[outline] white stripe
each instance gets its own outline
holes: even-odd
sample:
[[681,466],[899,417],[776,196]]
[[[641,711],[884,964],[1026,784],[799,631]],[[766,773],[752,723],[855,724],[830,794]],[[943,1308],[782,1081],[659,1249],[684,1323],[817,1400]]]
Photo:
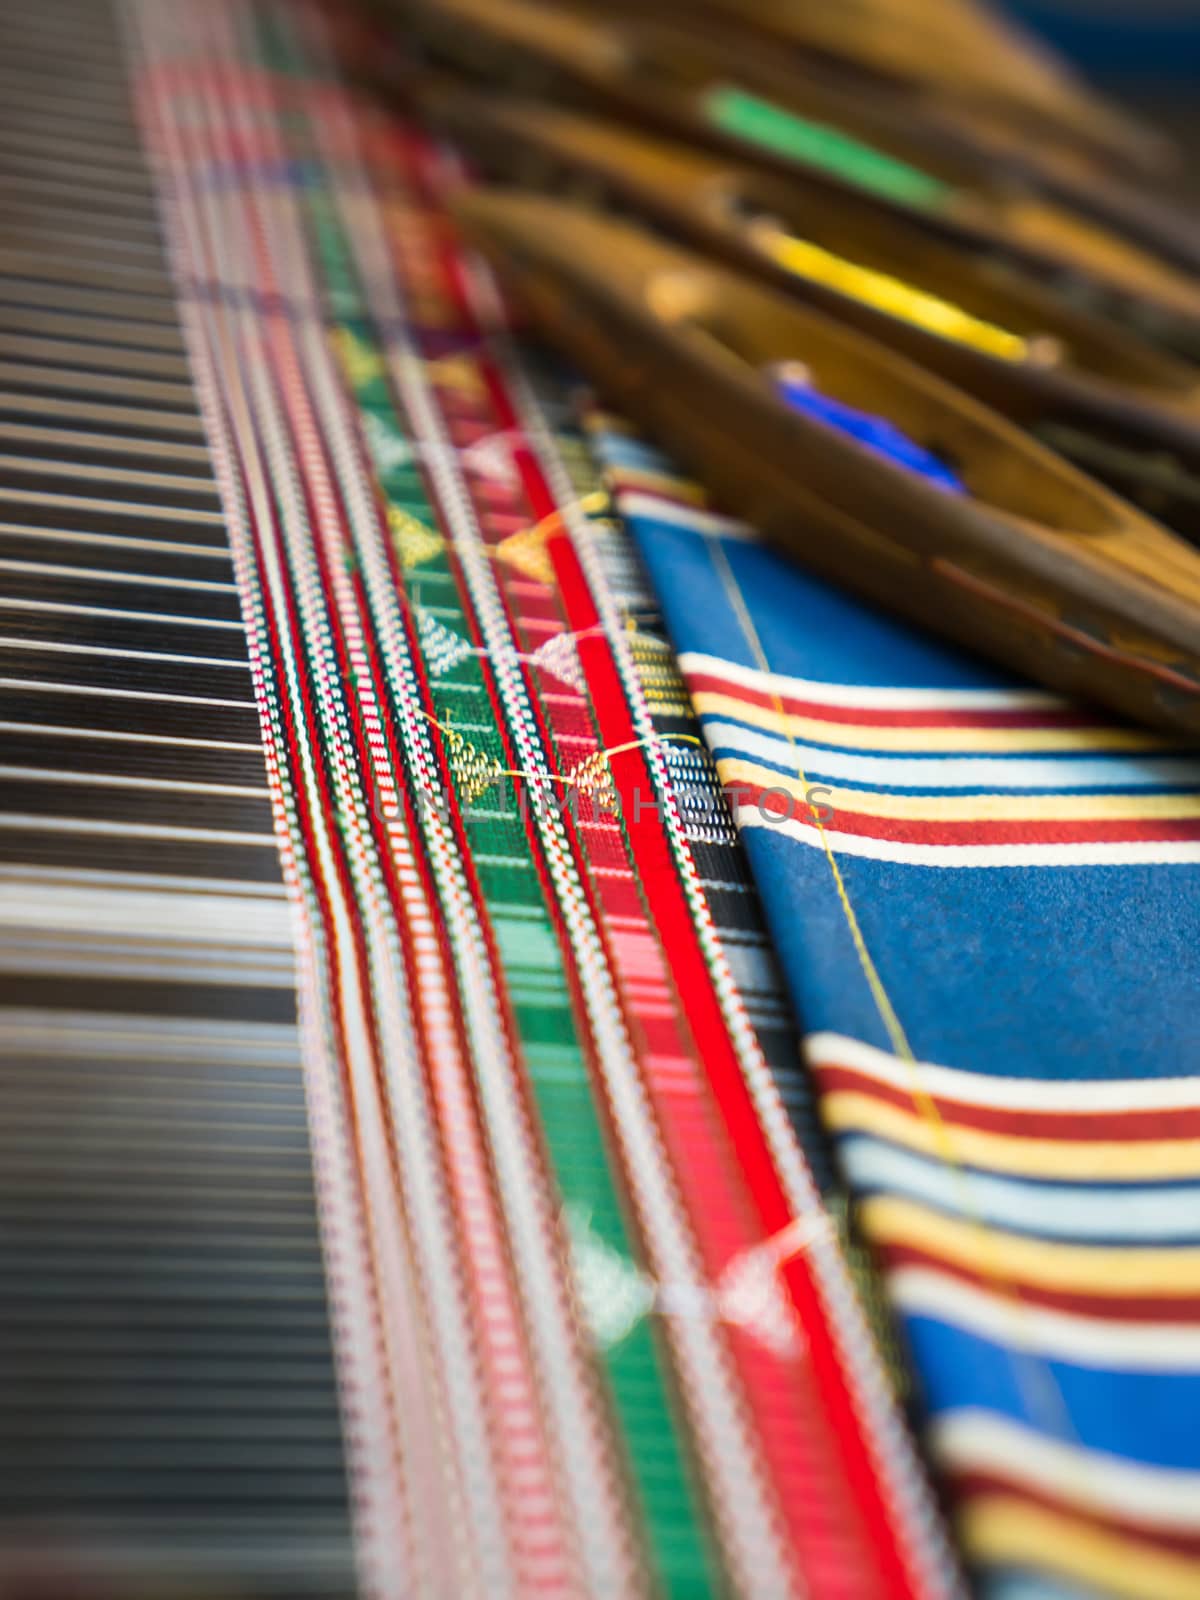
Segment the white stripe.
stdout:
[[0,813],[0,829],[22,829],[31,831],[145,839],[164,839],[237,845],[274,846],[276,838],[271,834],[151,825],[69,818],[56,818],[20,813]]
[[931,1448],[942,1466],[955,1473],[992,1473],[1009,1480],[1015,1477],[1058,1498],[1113,1516],[1183,1533],[1200,1530],[1200,1473],[1152,1466],[1048,1438],[1016,1422],[977,1408],[962,1408],[935,1419],[930,1426]]
[[1150,1189],[1104,1187],[1096,1185],[1038,1185],[975,1171],[964,1174],[861,1134],[838,1142],[838,1161],[854,1192],[879,1191],[904,1195],[948,1213],[961,1215],[966,1196],[975,1215],[996,1227],[1060,1239],[1154,1245],[1200,1240],[1200,1185],[1171,1185]]
[[161,745],[228,751],[258,751],[262,748],[257,743],[145,734],[137,732],[117,732],[94,728],[73,728],[35,723],[0,721],[0,733],[49,735],[63,737],[110,741],[117,743]]
[[124,549],[211,559],[228,564],[230,560],[229,550],[224,545],[205,545],[118,535],[32,527],[0,520],[0,537],[9,536],[22,539],[85,545],[95,545],[108,549]]
[[64,564],[0,558],[0,571],[36,574],[119,584],[154,587],[212,593],[237,594],[236,584],[227,581],[187,579],[133,572],[123,572]]
[[92,696],[105,699],[142,701],[234,709],[255,713],[253,702],[216,697],[183,695],[144,690],[69,683],[58,683],[50,680],[20,679],[0,676],[0,690],[17,690],[21,692]]
[[1200,862],[1200,839],[1189,841],[1151,841],[984,845],[916,845],[839,832],[830,826],[822,829],[795,820],[762,815],[756,805],[736,807],[734,817],[739,827],[766,828],[823,851],[827,848],[840,855],[941,868],[1000,868],[1092,865],[1181,864]]
[[[116,489],[163,489],[168,491],[201,494],[207,499],[215,498],[216,492],[213,484],[197,477],[117,466],[108,469],[110,476],[105,479],[106,485]],[[24,453],[15,455],[0,452],[0,468],[35,473],[43,477],[51,475],[66,481],[96,482],[104,477],[103,469],[66,460],[58,460]],[[118,505],[125,503],[124,496],[115,497]]]
[[39,893],[49,883],[87,890],[94,887],[102,888],[109,895],[158,891],[192,900],[206,900],[216,897],[242,897],[283,902],[287,900],[287,890],[282,882],[277,883],[135,871],[113,871],[93,868],[48,866],[0,862],[0,893],[4,883],[25,885],[25,891],[35,890]]
[[202,783],[172,779],[156,779],[139,776],[88,773],[46,768],[0,765],[0,780],[22,781],[27,780],[48,784],[83,785],[88,787],[125,788],[143,791],[157,791],[270,800],[270,789],[265,785],[257,786],[216,783]]
[[134,517],[224,528],[224,513],[121,500],[108,500],[100,498],[0,487],[0,502],[9,501],[73,510],[82,510],[108,516]]
[[909,1315],[929,1317],[1005,1347],[1016,1348],[1076,1366],[1091,1367],[1101,1371],[1200,1373],[1200,1325],[1108,1319],[1045,1307],[1011,1295],[995,1294],[929,1267],[910,1266],[886,1274],[890,1301]]
[[753,691],[850,708],[887,710],[1008,711],[1043,711],[1065,709],[1070,702],[1047,692],[1024,689],[926,688],[844,684],[803,679],[763,671],[699,652],[684,652],[677,658],[685,678],[692,674],[712,675]]
[[39,1055],[82,1054],[86,1059],[97,1057],[122,1061],[189,1060],[206,1067],[227,1059],[255,1064],[264,1057],[279,1059],[289,1068],[298,1064],[299,1042],[295,1025],[220,1018],[61,1010],[54,1008],[6,1008],[4,1012],[4,1044],[8,1051]]
[[117,894],[106,884],[39,883],[37,897],[30,896],[26,883],[0,881],[0,927],[32,934],[50,931],[65,935],[94,936],[105,941],[115,937],[133,937],[165,944],[207,945],[223,954],[248,948],[292,953],[291,912],[286,902],[233,893],[198,896],[139,887]]
[[823,1031],[806,1036],[805,1051],[814,1066],[845,1066],[909,1095],[917,1085],[931,1096],[976,1106],[1016,1110],[1081,1114],[1200,1108],[1200,1076],[1185,1076],[1138,1080],[1054,1080],[993,1076],[924,1062],[906,1063],[883,1049],[835,1032]]
[[0,634],[0,647],[17,648],[33,651],[96,656],[117,660],[135,660],[222,668],[248,673],[251,669],[249,661],[206,657],[193,655],[122,649],[103,646],[91,646],[70,642],[58,642],[24,638],[19,636]]
[[243,625],[241,621],[180,616],[168,613],[156,613],[70,603],[18,599],[0,595],[0,606],[7,610],[16,610],[76,616],[110,617],[124,621],[134,620],[162,624],[243,632]]
[[701,716],[703,734],[710,748],[759,760],[792,775],[802,768],[808,777],[833,777],[864,788],[909,788],[925,790],[968,788],[999,792],[1010,789],[1044,789],[1059,793],[1100,787],[1124,790],[1155,789],[1169,785],[1200,785],[1200,763],[1193,755],[1131,757],[1120,755],[1038,757],[922,756],[911,754],[884,756],[830,749],[766,733],[726,719]]

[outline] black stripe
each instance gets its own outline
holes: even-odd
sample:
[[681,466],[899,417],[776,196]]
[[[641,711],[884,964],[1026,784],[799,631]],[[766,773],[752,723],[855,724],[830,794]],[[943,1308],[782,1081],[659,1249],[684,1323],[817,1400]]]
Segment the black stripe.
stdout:
[[166,827],[271,836],[274,817],[268,800],[209,793],[181,793],[158,789],[72,783],[45,783],[0,775],[0,813],[42,817],[59,820],[110,821],[145,827]]
[[[236,741],[254,747],[259,737],[258,715],[254,706],[214,706],[47,690],[11,689],[0,684],[0,721],[33,723],[58,727],[76,727],[162,736]],[[4,752],[3,759],[13,765],[12,757]]]
[[28,866],[33,861],[46,866],[226,880],[250,883],[278,883],[280,870],[276,855],[270,847],[139,838],[124,838],[93,835],[50,833],[10,826],[0,819],[0,862]]
[[[208,985],[161,981],[31,975],[12,976],[0,972],[0,1005],[167,1017],[203,1017],[217,1014],[225,1020],[287,1025],[295,1018],[295,997],[291,989],[234,985]],[[203,1138],[206,1125],[214,1137],[244,1129],[256,1129],[256,1137],[265,1137],[266,1129],[281,1127],[279,1108],[268,1108],[270,1115],[248,1116],[242,1106],[232,1118],[224,1101],[211,1108],[207,1116],[194,1104],[189,1109],[189,1135]],[[178,1118],[178,1111],[169,1104],[157,1106],[144,1101],[125,1108],[111,1126],[169,1124]],[[0,1139],[32,1133],[32,1120],[19,1103],[6,1105],[5,1130]],[[292,1098],[293,1115],[282,1119],[288,1141],[302,1145],[307,1131],[301,1108]],[[42,1115],[47,1133],[62,1122],[61,1108],[49,1107]]]
[[226,533],[220,522],[207,516],[157,514],[152,507],[134,507],[115,501],[110,504],[92,501],[92,497],[69,494],[51,497],[42,502],[27,499],[13,489],[0,486],[0,521],[14,525],[115,535],[125,538],[142,538],[228,548]]
[[[171,743],[153,744],[104,737],[81,737],[55,729],[45,733],[26,729],[3,732],[0,764],[8,766],[30,766],[67,772],[259,786],[266,787],[263,753],[256,743],[239,750],[215,749]],[[203,820],[193,819],[192,825],[208,826]],[[58,795],[66,786],[54,786]]]
[[22,619],[9,619],[13,624],[0,639],[0,677],[17,677],[92,688],[122,688],[175,695],[235,699],[253,708],[254,699],[248,666],[244,661],[232,661],[216,665],[149,659],[145,660],[73,650],[34,649],[28,633],[22,633]]
[[[14,566],[0,567],[0,608],[18,600],[44,600],[49,589],[56,604],[84,605],[217,621],[240,622],[240,606],[237,593],[194,588],[172,583],[142,584],[119,572],[109,578],[96,574],[50,574]],[[97,566],[103,561],[103,550],[92,554]]]
[[112,649],[124,649],[206,657],[230,661],[244,661],[246,657],[245,637],[240,630],[204,627],[197,624],[144,621],[125,616],[97,617],[79,613],[40,613],[27,609],[7,606],[0,596],[0,632],[26,638]]
[[[77,541],[8,529],[0,522],[0,559],[85,568],[102,568],[110,571],[204,582],[231,583],[233,579],[233,563],[225,552],[194,554],[170,550],[155,550],[148,540],[139,545],[123,546],[96,536]],[[0,579],[0,588],[7,588],[7,579]],[[191,543],[186,538],[168,542]]]

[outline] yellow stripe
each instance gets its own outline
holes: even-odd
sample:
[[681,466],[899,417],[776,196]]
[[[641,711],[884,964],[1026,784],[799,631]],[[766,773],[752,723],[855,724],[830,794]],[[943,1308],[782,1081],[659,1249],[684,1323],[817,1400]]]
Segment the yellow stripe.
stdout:
[[1123,1600],[1195,1600],[1200,1593],[1200,1561],[1036,1505],[1009,1495],[995,1494],[968,1500],[957,1515],[958,1530],[969,1560],[1053,1570]]
[[[1200,1139],[1163,1140],[1095,1139],[1067,1140],[1016,1136],[966,1126],[949,1120],[943,1112],[957,1163],[1004,1173],[1088,1181],[1125,1181],[1200,1177]],[[863,1130],[916,1151],[942,1159],[942,1146],[933,1137],[925,1119],[869,1095],[839,1089],[822,1097],[824,1119],[838,1132]]]
[[894,749],[920,753],[936,751],[1014,754],[1026,751],[1132,750],[1141,752],[1179,749],[1178,743],[1136,729],[1120,727],[941,727],[887,726],[839,722],[792,714],[718,692],[699,690],[692,695],[699,714],[734,719],[783,738],[811,741],[859,750]]
[[995,324],[979,318],[943,298],[827,250],[813,242],[792,236],[770,225],[759,225],[750,230],[755,243],[771,258],[796,275],[832,288],[837,292],[936,335],[972,347],[988,355],[1011,362],[1021,363],[1031,354],[1028,340]]
[[[1046,794],[1014,795],[1004,794],[920,796],[848,789],[824,782],[817,802],[833,811],[923,821],[1047,820],[1062,821],[1102,819],[1125,820],[1200,818],[1200,793],[1172,794]],[[783,790],[796,799],[804,800],[808,789],[796,779],[751,761],[733,757],[718,760],[719,773],[724,784],[740,783]],[[804,821],[798,807],[792,813]]]
[[[1033,1287],[1117,1296],[1187,1297],[1200,1293],[1200,1250],[1195,1247],[1118,1249],[1108,1246],[1084,1246],[1033,1239],[993,1227],[989,1229],[989,1243],[995,1264],[1012,1280]],[[869,1240],[877,1246],[904,1245],[922,1249],[949,1265],[980,1272],[978,1223],[948,1217],[908,1199],[878,1196],[862,1201],[859,1210],[860,1222]]]

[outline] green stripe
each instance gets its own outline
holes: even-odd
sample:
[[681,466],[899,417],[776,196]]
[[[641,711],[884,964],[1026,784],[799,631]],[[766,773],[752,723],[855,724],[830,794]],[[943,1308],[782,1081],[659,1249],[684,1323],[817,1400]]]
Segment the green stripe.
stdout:
[[801,164],[815,166],[871,193],[906,204],[931,207],[947,201],[953,191],[947,184],[828,125],[808,120],[778,105],[731,85],[720,85],[706,92],[703,99],[704,114],[714,126],[738,139]]

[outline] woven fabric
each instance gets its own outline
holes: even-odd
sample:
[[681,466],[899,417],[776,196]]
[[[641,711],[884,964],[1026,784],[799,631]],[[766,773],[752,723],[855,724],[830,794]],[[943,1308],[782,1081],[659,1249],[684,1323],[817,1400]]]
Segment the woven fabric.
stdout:
[[131,7],[145,134],[157,167],[183,311],[229,519],[286,876],[298,917],[309,1108],[365,1589],[387,1596],[595,1595],[938,1596],[956,1582],[802,1143],[806,1115],[786,1025],[722,801],[631,554],[553,384],[506,340],[491,280],[460,249],[442,206],[457,167],[411,128],[362,103],[341,83],[320,9],[232,0],[149,0]]
[[1194,753],[1011,680],[821,585],[698,501],[694,488],[611,418],[596,416],[593,432],[626,520],[648,565],[695,704],[744,839],[801,1019],[821,1108],[917,1368],[930,1448],[953,1495],[963,1548],[988,1595],[1102,1594],[1165,1599],[1200,1593],[1200,1438],[1193,1423],[1200,1386],[1200,1144],[1200,763]]

